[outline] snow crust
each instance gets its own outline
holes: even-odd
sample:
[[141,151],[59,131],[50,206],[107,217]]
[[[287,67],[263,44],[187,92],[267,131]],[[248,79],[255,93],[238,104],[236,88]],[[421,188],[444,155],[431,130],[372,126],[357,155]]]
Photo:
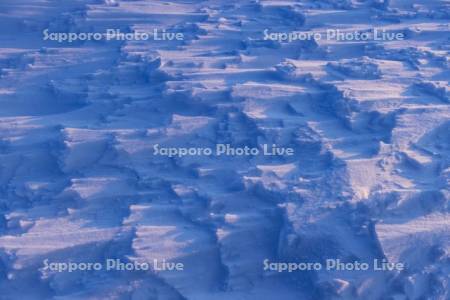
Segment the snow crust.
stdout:
[[[221,0],[84,0],[1,0],[0,5],[0,300],[39,299],[131,299],[135,300],[222,299],[450,299],[450,209],[449,202],[450,162],[449,34],[450,7],[447,0],[321,0],[317,1]],[[44,258],[56,261],[100,261],[109,258],[133,261],[165,260],[184,263],[184,271],[114,272],[51,272],[42,270]],[[282,273],[263,271],[263,259],[282,262],[323,262],[330,257],[346,261],[382,259],[406,264],[405,271],[324,271]],[[255,147],[264,143],[294,148],[295,156],[218,157],[208,156],[163,157],[152,155],[154,144],[170,147],[213,147],[218,143]],[[163,29],[184,33],[183,41],[93,41],[66,43],[42,40],[42,32],[102,32],[109,27],[127,31]],[[285,42],[264,39],[264,29],[275,32],[343,30],[364,31],[375,27],[406,35],[405,41],[359,41],[313,40]]]

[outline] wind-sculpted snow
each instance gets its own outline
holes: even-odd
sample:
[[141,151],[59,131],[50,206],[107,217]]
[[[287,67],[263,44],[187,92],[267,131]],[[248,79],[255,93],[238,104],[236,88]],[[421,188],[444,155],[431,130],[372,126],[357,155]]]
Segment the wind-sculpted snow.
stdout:
[[[449,198],[450,168],[450,128],[449,83],[450,7],[448,1],[368,0],[316,1],[222,0],[187,1],[121,0],[2,0],[0,4],[0,299],[132,299],[136,300],[217,299],[450,299],[450,215]],[[61,272],[44,268],[44,262],[103,262],[108,258],[128,262],[164,261],[183,264],[183,270],[111,271],[101,270]],[[405,264],[404,270],[320,270],[285,272],[264,269],[264,261],[324,264],[329,258],[348,262],[371,262],[375,260]],[[270,144],[293,149],[295,155],[155,155],[155,148],[212,148],[224,145],[255,148]],[[183,38],[108,40],[60,42],[44,38],[45,33],[103,32],[113,28],[125,33],[142,32],[181,33]],[[338,31],[358,34],[375,29],[390,33],[385,40],[342,40],[328,35]],[[294,32],[312,32],[317,38],[287,40]],[[396,34],[404,35],[404,39],[389,39]]]

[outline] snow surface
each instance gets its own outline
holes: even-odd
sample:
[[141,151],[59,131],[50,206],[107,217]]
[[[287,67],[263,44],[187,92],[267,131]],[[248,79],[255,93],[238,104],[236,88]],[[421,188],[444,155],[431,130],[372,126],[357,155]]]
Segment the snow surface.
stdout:
[[[450,86],[450,2],[445,0],[271,0],[0,0],[0,300],[45,299],[131,299],[135,300],[284,299],[450,299]],[[150,261],[154,259],[185,263],[185,271],[113,272],[54,272],[42,270],[44,259],[61,262],[99,261],[114,257],[126,261]],[[155,144],[171,147],[213,147],[218,143],[255,147],[263,143],[295,148],[295,156],[220,157],[210,156],[163,157],[151,155]],[[65,43],[43,40],[42,31],[47,28],[54,32],[102,32],[109,27],[126,31],[165,29],[184,33],[184,41],[96,41]],[[348,261],[370,261],[377,258],[408,265],[404,271],[325,271],[283,273],[263,271],[263,259],[278,262],[323,262],[330,257]],[[272,32],[344,30],[366,30],[375,27],[405,34],[404,41],[338,41],[332,40],[283,42],[263,40],[265,28]]]

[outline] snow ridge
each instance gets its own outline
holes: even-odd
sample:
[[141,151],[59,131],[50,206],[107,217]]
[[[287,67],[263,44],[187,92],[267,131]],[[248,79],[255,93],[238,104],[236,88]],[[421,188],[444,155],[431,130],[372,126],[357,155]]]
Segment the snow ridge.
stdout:
[[[67,0],[3,0],[0,4],[0,242],[0,299],[373,299],[449,299],[450,290],[449,184],[450,180],[449,25],[450,9],[446,1],[337,1],[249,0],[239,1]],[[163,260],[184,263],[185,271],[112,272],[54,272],[43,270],[43,260],[64,261],[101,261],[111,257],[131,262]],[[282,273],[264,271],[263,260],[283,262],[323,262],[330,257],[346,261],[382,259],[407,264],[406,271],[366,272],[325,271]],[[375,27],[405,34],[406,40],[385,42],[320,40],[283,42],[264,39],[264,29],[274,32],[344,30],[366,30]],[[155,144],[171,147],[213,147],[217,144],[256,147],[264,143],[294,148],[295,156],[201,156],[167,157],[152,155]],[[58,32],[101,32],[112,27],[127,32],[161,29],[184,33],[184,40],[54,42],[42,40],[43,29]]]

